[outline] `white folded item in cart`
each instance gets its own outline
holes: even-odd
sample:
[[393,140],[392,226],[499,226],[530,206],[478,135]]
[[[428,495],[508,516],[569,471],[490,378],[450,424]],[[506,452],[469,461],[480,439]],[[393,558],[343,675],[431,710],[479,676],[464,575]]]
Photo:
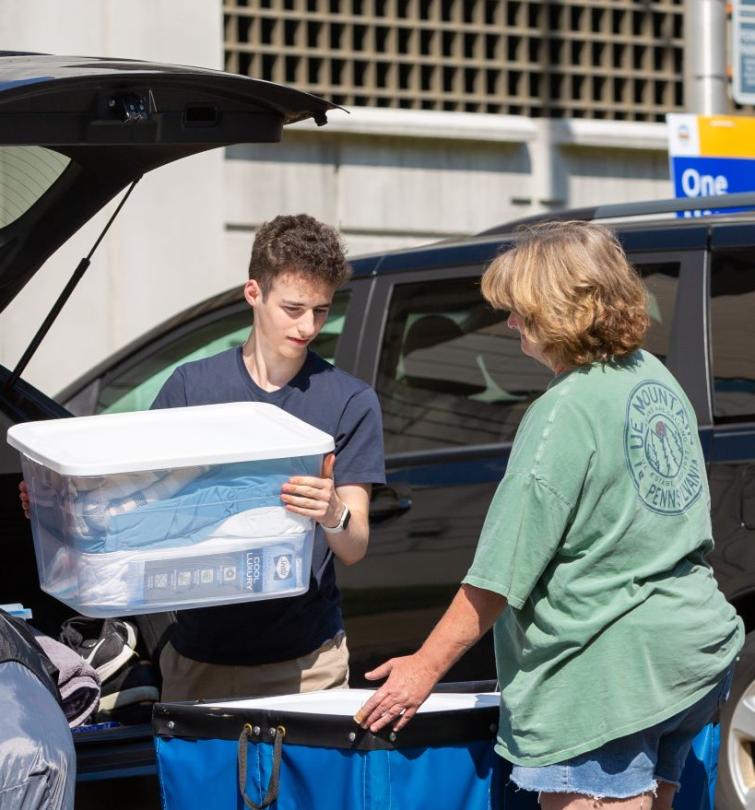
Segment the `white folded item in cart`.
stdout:
[[[351,718],[374,693],[374,689],[353,688],[346,690],[320,690],[311,692],[260,698],[247,698],[203,703],[206,708],[230,708],[249,710],[262,708],[272,711],[282,711],[306,714],[324,714]],[[490,708],[498,709],[500,705],[500,693],[496,691],[463,693],[457,692],[431,693],[417,711],[422,714],[455,710]]]

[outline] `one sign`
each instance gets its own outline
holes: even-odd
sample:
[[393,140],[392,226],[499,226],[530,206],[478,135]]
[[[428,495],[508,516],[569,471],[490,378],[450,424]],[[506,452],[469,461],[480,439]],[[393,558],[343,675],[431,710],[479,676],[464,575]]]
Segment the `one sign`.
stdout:
[[734,0],[732,12],[732,47],[733,61],[732,68],[733,74],[732,93],[736,102],[743,105],[750,105],[755,104],[755,0]]
[[[668,114],[667,119],[669,146],[670,173],[676,198],[691,198],[751,191],[755,191],[755,118],[739,116],[699,116],[688,114]],[[705,211],[683,212],[683,216],[697,216],[715,211]]]

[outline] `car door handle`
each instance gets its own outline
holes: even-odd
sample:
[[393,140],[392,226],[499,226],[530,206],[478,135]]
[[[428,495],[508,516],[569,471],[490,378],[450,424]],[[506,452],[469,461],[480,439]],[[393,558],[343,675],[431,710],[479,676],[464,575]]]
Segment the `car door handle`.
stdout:
[[400,516],[406,513],[412,506],[412,500],[409,487],[399,485],[395,486],[382,486],[376,489],[370,504],[369,516],[371,524],[379,524]]

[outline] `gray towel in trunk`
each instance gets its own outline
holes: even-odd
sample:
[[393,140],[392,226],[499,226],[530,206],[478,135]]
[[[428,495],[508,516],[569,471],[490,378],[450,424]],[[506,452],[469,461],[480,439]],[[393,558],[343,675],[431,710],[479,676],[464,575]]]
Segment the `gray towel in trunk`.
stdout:
[[64,712],[70,726],[75,727],[83,724],[96,710],[100,697],[100,679],[94,668],[72,649],[52,638],[34,630],[35,639],[58,670],[58,687]]

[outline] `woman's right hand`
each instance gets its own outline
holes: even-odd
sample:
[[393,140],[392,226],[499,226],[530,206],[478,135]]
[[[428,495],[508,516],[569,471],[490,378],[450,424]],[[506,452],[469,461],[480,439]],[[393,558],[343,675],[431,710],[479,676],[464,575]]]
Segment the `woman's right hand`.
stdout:
[[30,517],[30,503],[28,491],[28,486],[25,481],[22,480],[19,484],[19,497],[22,508],[25,516],[28,520]]
[[412,655],[393,658],[363,676],[368,680],[387,679],[362,706],[353,719],[363,728],[375,733],[388,724],[392,724],[394,732],[398,732],[412,719],[431,692],[438,679],[438,675],[429,668],[419,652]]

